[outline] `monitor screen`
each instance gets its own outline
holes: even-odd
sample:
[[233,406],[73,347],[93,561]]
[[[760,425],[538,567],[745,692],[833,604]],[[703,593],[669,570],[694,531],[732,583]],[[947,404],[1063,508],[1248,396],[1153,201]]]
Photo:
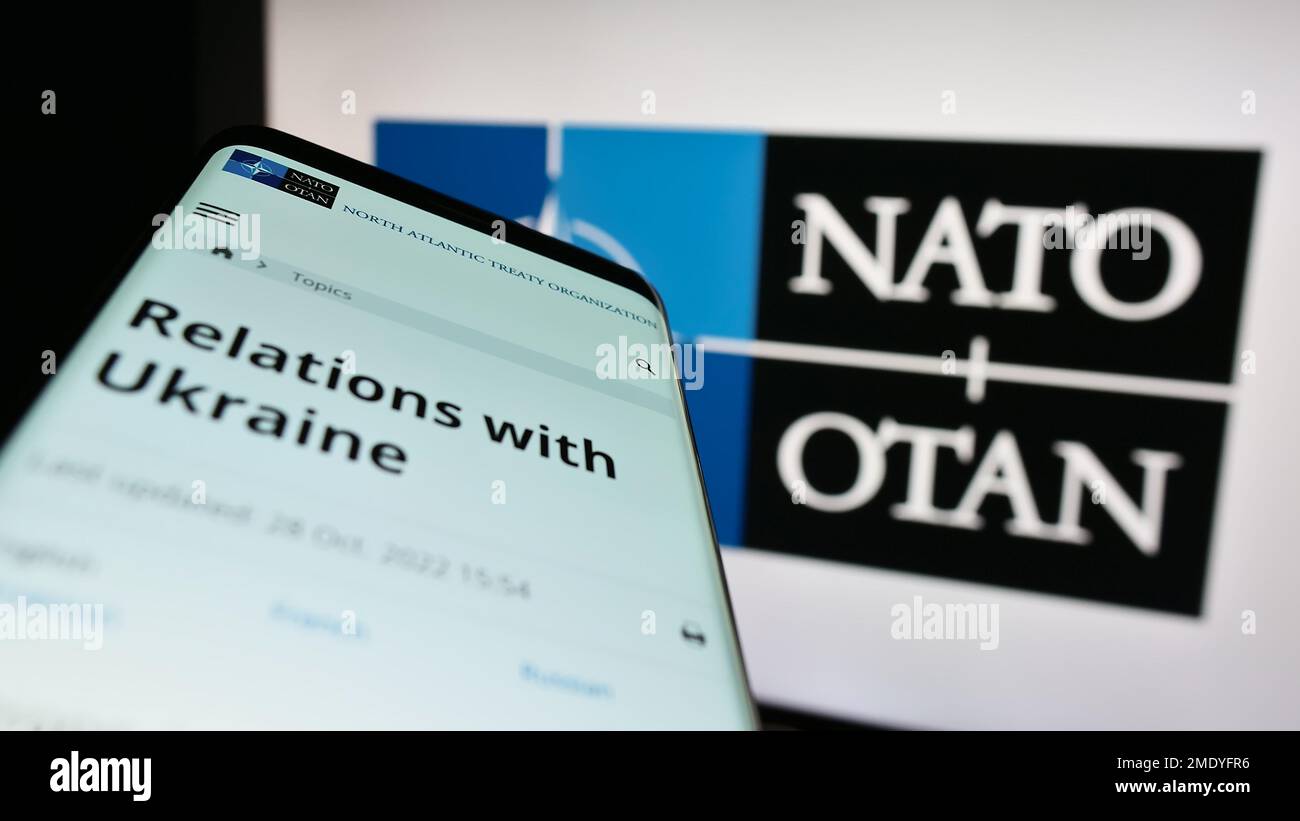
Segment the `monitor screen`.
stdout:
[[1268,55],[1284,52],[1294,8],[1230,17],[1194,3],[1176,13],[1110,2],[1087,16],[1026,4],[995,15],[957,1],[928,7],[820,4],[755,17],[746,3],[701,4],[659,17],[621,9],[522,7],[503,17],[490,8],[437,3],[386,16],[340,6],[327,20],[305,5],[271,2],[268,20],[269,123],[536,227],[645,273],[663,295],[680,343],[698,346],[703,384],[687,395],[752,685],[760,703],[875,725],[926,728],[1105,728],[1266,727],[1297,718],[1283,683],[1300,677],[1286,628],[1300,616],[1289,586],[1300,565],[1294,546],[1299,383],[1286,375],[1295,336],[1286,309],[1299,303],[1287,193],[1300,186],[1295,166],[1271,162],[1300,118],[1282,99]]

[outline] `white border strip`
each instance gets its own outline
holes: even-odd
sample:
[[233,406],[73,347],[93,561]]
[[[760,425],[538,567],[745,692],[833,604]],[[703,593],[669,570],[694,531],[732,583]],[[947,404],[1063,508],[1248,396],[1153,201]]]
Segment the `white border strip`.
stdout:
[[978,358],[953,360],[954,373],[944,374],[942,357],[763,340],[750,340],[711,336],[699,336],[694,341],[703,351],[786,361],[942,376],[965,377],[969,380],[1000,382],[1162,397],[1230,404],[1235,398],[1234,386],[1215,383],[987,361]]

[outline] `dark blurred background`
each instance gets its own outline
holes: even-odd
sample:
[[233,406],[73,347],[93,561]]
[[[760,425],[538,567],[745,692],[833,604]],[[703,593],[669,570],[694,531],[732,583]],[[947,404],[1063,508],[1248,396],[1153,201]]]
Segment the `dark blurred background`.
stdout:
[[[40,274],[22,277],[23,309],[5,314],[22,362],[37,362],[42,350],[67,351],[81,320],[95,302],[107,275],[149,227],[152,216],[171,207],[170,199],[185,182],[201,143],[225,126],[265,122],[263,3],[240,0],[220,4],[136,4],[126,14],[121,7],[67,5],[65,21],[45,7],[21,6],[22,23],[12,30],[53,33],[11,67],[17,86],[18,133],[9,150],[21,153],[15,182],[21,194],[16,237],[24,237],[20,252]],[[31,391],[44,378],[37,369],[18,368],[19,391]],[[43,113],[46,91],[54,92],[55,113]]]

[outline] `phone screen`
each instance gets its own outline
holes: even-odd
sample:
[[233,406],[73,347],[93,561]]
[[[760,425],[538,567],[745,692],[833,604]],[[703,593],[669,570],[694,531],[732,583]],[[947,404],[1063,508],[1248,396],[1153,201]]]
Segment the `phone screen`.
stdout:
[[511,223],[487,234],[265,147],[237,144],[213,154],[66,358],[48,363],[51,380],[0,452],[0,635],[6,675],[0,678],[0,726],[166,728],[750,727],[753,715],[662,311],[643,294],[511,243]]

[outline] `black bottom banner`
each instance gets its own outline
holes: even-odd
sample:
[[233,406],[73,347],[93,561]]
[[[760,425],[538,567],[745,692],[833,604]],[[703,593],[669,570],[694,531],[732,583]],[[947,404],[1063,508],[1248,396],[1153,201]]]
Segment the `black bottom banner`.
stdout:
[[914,733],[873,731],[857,733],[698,734],[688,739],[672,734],[592,734],[292,732],[61,732],[8,734],[0,759],[6,805],[16,800],[50,808],[244,807],[281,804],[306,807],[392,800],[497,806],[506,795],[536,804],[539,811],[609,807],[601,796],[666,797],[676,813],[707,792],[742,805],[777,794],[819,802],[831,791],[850,793],[861,799],[922,796],[984,801],[1000,806],[1040,806],[1042,800],[1181,805],[1192,798],[1203,806],[1230,810],[1255,797],[1285,800],[1295,766],[1291,733],[1026,733]]

